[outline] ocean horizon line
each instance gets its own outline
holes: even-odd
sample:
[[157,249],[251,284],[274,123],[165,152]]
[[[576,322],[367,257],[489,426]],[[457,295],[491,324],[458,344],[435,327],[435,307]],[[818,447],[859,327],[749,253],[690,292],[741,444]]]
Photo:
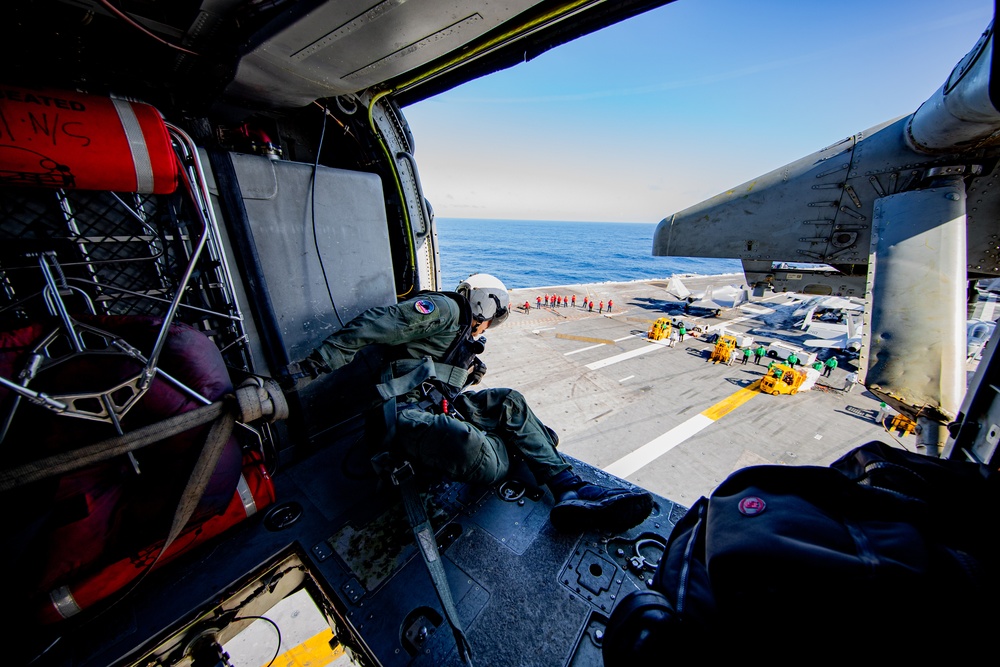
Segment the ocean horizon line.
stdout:
[[654,222],[644,221],[580,220],[566,220],[564,219],[552,220],[525,218],[487,218],[455,217],[434,215],[434,220],[481,222],[513,222],[536,223],[549,224],[547,223],[566,224],[624,224],[647,225],[658,225],[663,219]]
[[667,280],[674,277],[681,279],[688,278],[717,278],[731,276],[743,275],[742,272],[736,271],[731,272],[717,273],[673,273],[667,276],[655,278],[643,278],[628,280],[612,280],[589,282],[588,283],[578,282],[567,283],[556,285],[545,285],[530,287],[525,287],[509,288],[509,292],[532,290],[542,290],[557,289],[569,287],[598,285],[647,283],[649,282]]
[[456,284],[473,273],[489,273],[502,279],[508,287],[540,289],[547,286],[655,280],[678,274],[711,275],[743,271],[739,260],[727,259],[669,257],[652,255],[656,225],[649,223],[614,223],[453,218],[440,218],[437,225],[441,278],[445,285]]

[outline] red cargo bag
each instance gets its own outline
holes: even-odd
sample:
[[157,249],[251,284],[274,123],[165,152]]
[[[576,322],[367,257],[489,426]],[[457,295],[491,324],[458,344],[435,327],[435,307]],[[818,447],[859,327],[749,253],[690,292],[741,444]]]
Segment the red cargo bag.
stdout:
[[37,612],[38,622],[50,624],[71,616],[121,590],[147,571],[155,570],[195,547],[213,538],[274,502],[275,498],[273,483],[258,453],[251,451],[244,455],[242,472],[239,482],[227,508],[222,514],[214,516],[199,524],[190,524],[162,554],[163,540],[157,542],[70,584],[51,589],[46,596],[36,599],[30,607]]
[[[60,601],[35,605],[47,622],[68,616],[115,593],[139,576],[168,534],[173,516],[204,442],[209,426],[203,425],[135,451],[139,474],[124,455],[57,477],[34,482],[0,495],[15,510],[11,530],[3,532],[0,560],[8,572],[15,572],[15,599]],[[200,501],[184,533],[166,551],[172,558],[247,516],[246,509],[233,509],[240,477],[257,490],[252,495],[258,509],[274,500],[270,480],[255,461],[245,462],[234,436],[226,445]],[[62,416],[22,400],[2,446],[7,465],[15,466],[101,441],[116,434],[107,423]],[[160,357],[159,368],[211,402],[234,390],[220,353],[208,338],[190,326],[174,323]],[[41,371],[29,387],[48,393],[92,392],[97,388],[111,387],[134,374],[143,364],[123,354],[94,353],[80,355]],[[125,433],[199,407],[204,404],[158,374],[144,395],[121,420]],[[36,323],[15,331],[0,333],[0,374],[15,379],[31,349],[59,323]],[[138,350],[151,350],[163,319],[153,317],[90,317],[79,321],[125,339]],[[11,407],[14,396],[0,387],[0,406]]]

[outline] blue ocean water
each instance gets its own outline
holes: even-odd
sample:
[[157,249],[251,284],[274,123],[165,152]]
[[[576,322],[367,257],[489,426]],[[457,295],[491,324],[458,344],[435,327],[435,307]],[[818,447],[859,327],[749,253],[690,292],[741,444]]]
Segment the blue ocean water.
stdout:
[[652,257],[652,239],[656,223],[616,223],[436,218],[442,273],[442,287],[450,290],[463,279],[476,272],[490,273],[501,279],[511,289],[583,283],[614,282],[662,278],[684,273],[708,275],[742,271],[741,262],[731,259],[663,257]]

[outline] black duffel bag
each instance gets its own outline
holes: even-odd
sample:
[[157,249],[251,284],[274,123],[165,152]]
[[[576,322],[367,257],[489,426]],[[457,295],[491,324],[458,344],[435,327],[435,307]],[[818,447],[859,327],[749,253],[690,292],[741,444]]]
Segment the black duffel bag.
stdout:
[[788,661],[812,657],[867,662],[918,657],[972,655],[984,650],[982,640],[995,632],[1000,604],[996,596],[997,486],[976,464],[927,457],[873,442],[857,448],[828,467],[755,466],[733,473],[707,498],[699,499],[673,530],[649,590],[635,592],[623,598],[610,617],[602,648],[607,667],[661,664],[677,659],[723,656]]

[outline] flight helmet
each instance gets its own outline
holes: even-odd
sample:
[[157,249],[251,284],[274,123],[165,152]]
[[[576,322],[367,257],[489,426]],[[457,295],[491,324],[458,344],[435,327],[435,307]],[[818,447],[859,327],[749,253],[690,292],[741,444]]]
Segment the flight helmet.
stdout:
[[491,321],[491,327],[497,326],[506,320],[509,315],[509,295],[506,287],[500,280],[490,274],[481,273],[471,275],[459,284],[455,291],[467,298],[471,306],[474,319],[481,321]]

